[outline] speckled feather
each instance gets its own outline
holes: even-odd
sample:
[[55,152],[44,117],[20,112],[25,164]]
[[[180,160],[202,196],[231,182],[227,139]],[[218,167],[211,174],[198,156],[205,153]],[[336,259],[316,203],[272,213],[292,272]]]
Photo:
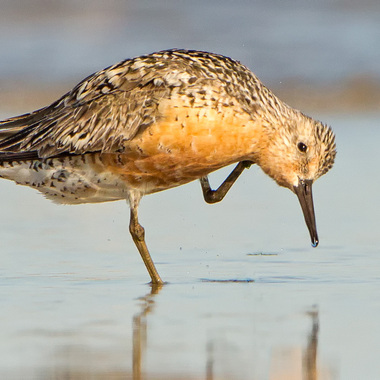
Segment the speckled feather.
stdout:
[[0,127],[4,132],[3,136],[11,135],[0,143],[0,149],[11,152],[32,151],[37,150],[40,157],[49,157],[63,152],[79,154],[96,151],[107,152],[115,152],[123,150],[125,142],[129,140],[159,119],[158,104],[163,99],[170,99],[176,95],[188,96],[190,105],[199,95],[206,100],[206,95],[217,92],[214,97],[210,96],[208,105],[215,107],[238,105],[247,112],[252,113],[260,103],[260,93],[265,91],[258,79],[244,66],[233,60],[219,55],[194,51],[170,50],[123,61],[90,76],[81,82],[71,91],[50,106],[26,115],[6,120],[0,123]]
[[[157,191],[191,181],[221,167],[237,161],[246,160],[256,163],[282,186],[292,187],[297,180],[295,172],[302,171],[307,177],[306,168],[310,166],[310,158],[301,155],[293,149],[299,139],[307,140],[316,161],[316,166],[310,175],[314,180],[326,172],[333,165],[335,154],[334,136],[330,128],[313,120],[283,103],[247,68],[235,60],[219,55],[205,52],[182,50],[168,50],[124,61],[91,75],[78,84],[74,89],[49,106],[31,113],[0,122],[0,162],[25,162],[67,155],[86,155],[90,153],[105,154],[126,155],[121,158],[108,157],[112,165],[101,170],[117,171],[125,183],[140,190],[144,193]],[[1,176],[27,184],[14,178],[16,174],[2,171]],[[151,183],[142,185],[135,182],[144,182],[147,172],[159,173],[150,175]]]

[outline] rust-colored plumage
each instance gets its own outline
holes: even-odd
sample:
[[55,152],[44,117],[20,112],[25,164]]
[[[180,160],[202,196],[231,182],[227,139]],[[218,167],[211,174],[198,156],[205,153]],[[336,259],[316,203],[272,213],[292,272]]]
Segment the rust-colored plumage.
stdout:
[[[68,93],[48,107],[0,122],[0,176],[37,189],[58,203],[85,203],[127,199],[131,208],[130,232],[149,272],[153,283],[162,283],[145,244],[144,230],[138,222],[137,211],[139,200],[143,195],[163,190],[200,178],[206,202],[220,201],[244,169],[255,162],[280,185],[290,188],[299,197],[314,246],[318,244],[311,190],[312,182],[332,168],[335,156],[335,141],[331,129],[284,104],[264,86],[252,72],[238,62],[224,56],[198,51],[168,50],[124,61],[89,76]],[[216,191],[209,189],[207,174],[232,163],[239,163],[226,180]]]

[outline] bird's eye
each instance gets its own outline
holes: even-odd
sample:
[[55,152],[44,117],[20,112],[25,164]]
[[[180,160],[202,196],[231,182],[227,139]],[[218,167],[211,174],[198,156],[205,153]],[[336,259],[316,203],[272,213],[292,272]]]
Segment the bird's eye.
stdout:
[[299,142],[297,146],[300,152],[306,152],[307,148],[307,147],[303,142]]

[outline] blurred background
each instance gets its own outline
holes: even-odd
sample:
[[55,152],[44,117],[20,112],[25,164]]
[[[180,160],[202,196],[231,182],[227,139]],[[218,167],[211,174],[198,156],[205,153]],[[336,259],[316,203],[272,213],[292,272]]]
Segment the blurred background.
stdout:
[[[124,202],[67,207],[54,205],[32,190],[3,180],[0,184],[0,378],[11,379],[254,379],[287,380],[380,379],[378,356],[380,301],[379,195],[380,191],[378,143],[380,139],[380,2],[376,0],[190,0],[84,0],[0,0],[0,118],[4,118],[31,111],[50,104],[88,75],[127,58],[175,47],[211,51],[240,60],[285,102],[331,125],[337,136],[338,155],[336,165],[313,187],[321,244],[312,250],[298,203],[292,192],[279,188],[255,166],[243,175],[220,205],[204,205],[198,182],[143,198],[139,218],[147,233],[147,242],[162,277],[170,283],[160,290],[149,289],[147,273],[128,233],[128,209]],[[211,181],[215,186],[227,176],[230,169],[213,174]]]
[[300,0],[206,1],[159,0],[123,1],[113,0],[61,1],[36,0],[26,1],[0,0],[0,100],[3,110],[15,111],[21,107],[33,109],[53,100],[89,74],[124,59],[173,47],[203,50],[220,53],[241,61],[255,72],[262,80],[290,103],[296,107],[326,109],[330,111],[372,109],[379,106],[380,90],[380,3],[375,0],[356,1],[352,0]]

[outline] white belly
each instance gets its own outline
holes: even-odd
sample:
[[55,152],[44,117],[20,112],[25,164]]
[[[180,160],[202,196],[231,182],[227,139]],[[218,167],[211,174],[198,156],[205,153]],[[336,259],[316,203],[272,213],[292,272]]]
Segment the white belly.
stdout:
[[33,187],[55,202],[67,204],[94,203],[119,200],[128,198],[129,189],[123,181],[116,175],[105,171],[95,171],[93,167],[87,164],[81,155],[74,158],[57,158],[40,161],[5,162],[0,164],[0,177],[12,180],[18,184]]

